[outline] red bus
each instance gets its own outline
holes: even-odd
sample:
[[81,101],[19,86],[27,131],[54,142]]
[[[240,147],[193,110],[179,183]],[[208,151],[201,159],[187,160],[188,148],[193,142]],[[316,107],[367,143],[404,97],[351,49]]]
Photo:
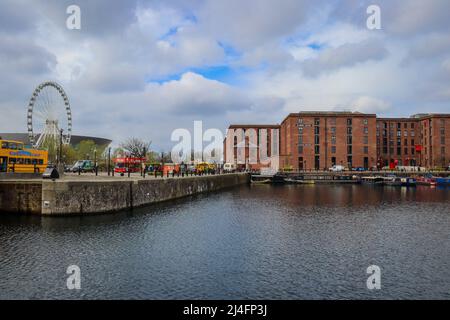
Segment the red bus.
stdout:
[[146,158],[126,157],[122,158],[117,158],[113,160],[115,164],[114,171],[114,172],[119,173],[127,173],[140,172],[142,169],[142,165],[145,164]]

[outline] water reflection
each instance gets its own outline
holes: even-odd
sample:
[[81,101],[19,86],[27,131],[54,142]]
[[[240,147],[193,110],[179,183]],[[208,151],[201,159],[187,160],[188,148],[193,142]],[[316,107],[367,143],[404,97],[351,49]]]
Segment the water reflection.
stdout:
[[[280,186],[259,185],[249,186],[177,200],[121,213],[93,216],[55,218],[11,215],[2,214],[0,220],[0,298],[138,298],[168,299],[175,298],[241,299],[358,298],[450,298],[450,189],[419,187],[413,188],[402,188],[356,185],[329,186],[325,185],[298,185]],[[365,288],[366,268],[371,264],[381,265],[383,277],[383,289],[375,292]],[[66,269],[69,264],[78,264],[82,271],[82,291],[75,292],[65,289]]]

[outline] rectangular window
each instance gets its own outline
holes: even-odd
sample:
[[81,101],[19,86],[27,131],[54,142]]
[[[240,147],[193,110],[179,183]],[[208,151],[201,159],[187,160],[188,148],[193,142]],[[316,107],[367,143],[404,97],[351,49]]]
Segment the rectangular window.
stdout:
[[316,145],[315,148],[315,154],[320,154],[320,146]]
[[404,123],[404,128],[407,129],[407,123]]
[[408,132],[406,131],[404,131],[404,136],[407,137],[408,136]]
[[368,119],[364,119],[363,121],[364,125],[367,125],[368,123]]
[[352,154],[352,146],[347,146],[347,154]]
[[299,144],[298,148],[298,152],[299,154],[303,154],[303,146],[300,146]]
[[315,144],[320,144],[320,140],[319,135],[315,135],[315,139],[314,137],[315,141]]
[[401,137],[401,131],[397,131],[397,136],[400,137]]
[[336,146],[331,146],[331,153],[334,154],[336,153]]
[[315,126],[319,126],[320,124],[320,119],[319,118],[315,118],[314,120],[314,124]]
[[414,129],[415,126],[414,123],[411,123],[411,129]]
[[336,136],[332,135],[334,136],[331,136],[331,142],[332,144],[336,144]]
[[441,149],[441,155],[445,155],[445,147],[442,146]]
[[406,139],[404,139],[404,145],[407,146],[408,144],[408,140]]
[[364,154],[368,154],[369,153],[368,150],[368,146],[364,146],[363,148],[363,152]]
[[441,136],[441,144],[445,145],[445,136]]
[[336,127],[331,127],[331,133],[334,134],[336,133]]
[[352,144],[352,136],[347,136],[347,144],[350,145]]
[[397,147],[397,155],[401,155],[401,148],[399,147]]
[[404,148],[404,154],[407,155],[408,153],[408,148]]
[[320,127],[316,126],[314,128],[314,132],[317,136],[318,135],[320,131]]
[[347,120],[347,126],[351,126],[352,124],[352,120],[353,119],[349,118]]
[[368,144],[368,136],[364,136],[363,138],[363,142],[364,144]]
[[445,135],[445,128],[443,127],[440,128],[440,133],[441,135]]
[[414,155],[415,153],[415,148],[413,148],[415,147],[411,148],[411,155]]
[[414,137],[415,136],[415,132],[413,131],[411,131],[411,137]]
[[364,134],[368,134],[368,127],[364,127],[364,131],[363,129]]
[[348,127],[347,130],[347,134],[351,135],[352,133],[352,127]]
[[411,145],[414,146],[415,144],[415,143],[414,139],[411,139]]

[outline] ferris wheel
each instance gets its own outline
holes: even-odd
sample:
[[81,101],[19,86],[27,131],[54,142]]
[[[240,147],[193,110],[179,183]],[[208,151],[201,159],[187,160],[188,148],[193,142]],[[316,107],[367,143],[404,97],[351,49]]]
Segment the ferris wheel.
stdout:
[[34,147],[38,148],[54,146],[60,141],[62,133],[62,144],[70,144],[72,128],[72,117],[71,110],[68,98],[65,92],[61,86],[55,82],[43,82],[35,88],[28,105],[27,121],[28,133],[30,142]]

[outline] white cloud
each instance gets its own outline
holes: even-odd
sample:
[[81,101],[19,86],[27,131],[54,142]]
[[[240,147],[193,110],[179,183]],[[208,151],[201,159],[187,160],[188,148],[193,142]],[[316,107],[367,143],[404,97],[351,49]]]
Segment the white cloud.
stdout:
[[360,43],[353,43],[345,44],[336,48],[326,49],[315,58],[309,59],[303,62],[302,67],[305,75],[312,77],[320,75],[322,73],[337,70],[344,67],[350,67],[356,64],[372,60],[380,60],[386,57],[387,51],[381,42],[373,40],[367,40]]
[[354,100],[351,104],[351,110],[353,111],[357,111],[365,113],[382,113],[386,111],[391,107],[390,103],[382,100],[367,96],[362,96]]

